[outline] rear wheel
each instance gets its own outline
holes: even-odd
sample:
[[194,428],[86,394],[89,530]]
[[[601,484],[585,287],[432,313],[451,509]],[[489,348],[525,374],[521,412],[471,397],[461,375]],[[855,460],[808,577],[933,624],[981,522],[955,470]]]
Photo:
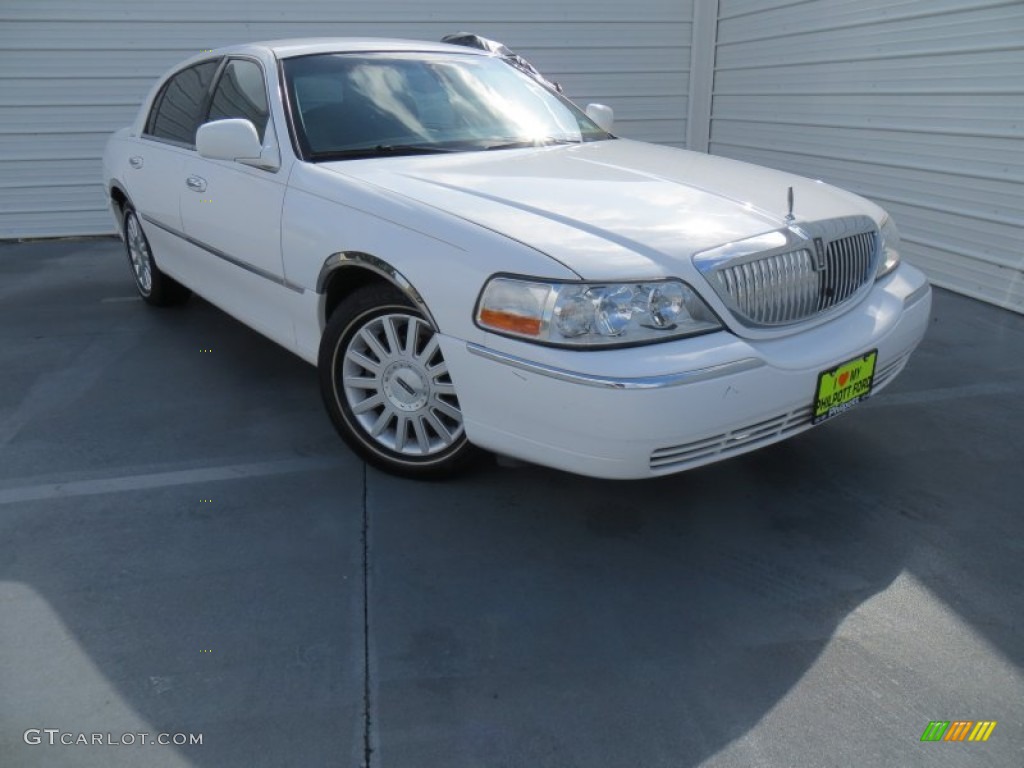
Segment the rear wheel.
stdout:
[[156,265],[151,248],[139,221],[137,214],[132,206],[125,205],[122,218],[124,241],[129,262],[138,292],[147,303],[156,306],[169,306],[184,303],[192,292],[162,272]]
[[425,479],[448,476],[464,468],[478,452],[466,439],[457,393],[432,325],[398,290],[389,285],[375,284],[357,290],[337,308],[329,320],[320,345],[319,366],[322,396],[333,423],[345,441],[368,462],[392,474]]

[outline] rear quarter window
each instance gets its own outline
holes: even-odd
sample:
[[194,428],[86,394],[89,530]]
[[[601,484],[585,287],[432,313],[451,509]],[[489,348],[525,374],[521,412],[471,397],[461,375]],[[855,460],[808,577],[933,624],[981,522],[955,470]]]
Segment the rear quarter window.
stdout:
[[151,137],[194,147],[196,133],[210,86],[220,60],[210,60],[182,70],[169,79],[154,102],[147,120],[145,134]]

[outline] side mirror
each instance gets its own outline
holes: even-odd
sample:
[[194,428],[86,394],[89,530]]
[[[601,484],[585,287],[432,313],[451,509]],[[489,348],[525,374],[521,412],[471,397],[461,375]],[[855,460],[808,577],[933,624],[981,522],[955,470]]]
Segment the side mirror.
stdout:
[[587,116],[597,124],[604,131],[611,133],[614,125],[614,112],[612,108],[602,104],[592,103],[587,105],[586,110]]
[[225,119],[206,123],[200,126],[196,135],[196,149],[200,155],[207,158],[232,161],[259,160],[262,153],[262,147],[256,129],[252,122],[246,119]]

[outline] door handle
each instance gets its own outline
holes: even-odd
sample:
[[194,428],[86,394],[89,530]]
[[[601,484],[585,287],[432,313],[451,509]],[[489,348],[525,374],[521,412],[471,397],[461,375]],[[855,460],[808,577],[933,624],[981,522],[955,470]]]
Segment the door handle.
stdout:
[[139,169],[143,167],[144,161],[141,156],[133,156],[129,158],[129,163],[131,167],[135,169]]
[[198,176],[192,175],[186,178],[186,184],[190,190],[198,192],[203,192],[207,189],[207,184],[206,180]]

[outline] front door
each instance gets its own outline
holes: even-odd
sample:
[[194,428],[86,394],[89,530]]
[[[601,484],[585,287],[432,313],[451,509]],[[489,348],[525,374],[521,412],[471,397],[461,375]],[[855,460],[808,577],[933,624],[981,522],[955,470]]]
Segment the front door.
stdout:
[[[280,226],[288,169],[269,170],[231,161],[213,160],[195,154],[186,160],[180,182],[180,206],[184,232],[197,250],[192,257],[202,261],[198,292],[267,335],[289,346],[294,342],[289,310],[289,293],[297,290],[284,279]],[[268,112],[265,79],[260,65],[252,59],[232,58],[225,64],[212,93],[207,121],[241,117],[252,121],[263,143],[276,143],[276,134]]]

